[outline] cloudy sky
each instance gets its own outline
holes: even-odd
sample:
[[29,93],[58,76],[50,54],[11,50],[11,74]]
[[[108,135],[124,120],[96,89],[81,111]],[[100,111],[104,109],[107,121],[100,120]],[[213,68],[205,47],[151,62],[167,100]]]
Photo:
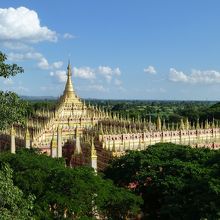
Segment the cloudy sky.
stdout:
[[24,68],[25,73],[6,80],[0,78],[0,88],[6,90],[12,90],[22,95],[41,96],[58,96],[62,93],[66,78],[66,68],[69,59],[72,63],[74,87],[78,94],[84,98],[141,99],[178,100],[220,100],[220,0],[186,0],[182,1],[170,0],[113,0],[109,1],[97,0],[49,0],[45,1],[33,0],[0,0],[0,48],[8,57],[8,62],[18,64]]

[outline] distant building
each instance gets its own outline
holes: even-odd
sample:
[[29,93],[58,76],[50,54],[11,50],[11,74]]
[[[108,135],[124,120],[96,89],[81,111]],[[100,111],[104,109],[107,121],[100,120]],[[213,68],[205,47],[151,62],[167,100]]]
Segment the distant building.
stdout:
[[64,157],[69,166],[87,165],[91,166],[96,170],[101,170],[105,168],[111,158],[120,156],[126,153],[127,150],[141,150],[145,149],[150,145],[160,142],[170,142],[180,144],[190,145],[194,147],[206,147],[216,149],[220,147],[220,128],[214,121],[211,123],[207,121],[203,125],[199,121],[195,124],[190,124],[187,119],[186,121],[181,120],[180,124],[174,126],[174,124],[167,124],[158,117],[157,121],[154,125],[151,121],[131,120],[127,118],[123,118],[118,115],[107,112],[95,106],[86,105],[75,93],[71,78],[72,76],[70,63],[68,64],[67,71],[67,80],[64,92],[60,98],[54,111],[45,110],[37,111],[35,115],[27,120],[27,126],[15,125],[9,130],[4,131],[0,135],[0,149],[3,150],[10,148],[12,153],[15,153],[17,147],[38,148],[43,153],[50,155],[55,158]]

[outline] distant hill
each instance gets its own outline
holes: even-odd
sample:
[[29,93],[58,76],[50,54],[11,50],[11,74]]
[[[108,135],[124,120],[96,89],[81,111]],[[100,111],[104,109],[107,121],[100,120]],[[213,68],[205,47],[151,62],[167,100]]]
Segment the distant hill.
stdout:
[[40,100],[38,101],[42,100],[40,101],[45,100],[57,100],[58,98],[59,97],[49,96],[21,96],[22,99],[27,100],[33,101],[38,100],[36,101]]

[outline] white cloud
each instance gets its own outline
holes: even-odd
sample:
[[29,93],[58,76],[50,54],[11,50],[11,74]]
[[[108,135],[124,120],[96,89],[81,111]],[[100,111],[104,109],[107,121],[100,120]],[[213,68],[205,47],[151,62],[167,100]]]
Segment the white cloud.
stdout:
[[58,61],[53,63],[52,63],[51,67],[52,65],[52,68],[58,69],[62,67],[63,66],[63,62],[62,61]]
[[99,66],[98,69],[101,74],[107,75],[111,75],[112,73],[112,69],[110,67],[106,66]]
[[12,41],[14,42],[10,41],[4,41],[6,42],[2,42],[2,46],[9,49],[13,50],[17,50],[18,52],[18,50],[25,51],[31,51],[34,49],[28,45],[21,42],[16,42]]
[[158,73],[157,72],[155,68],[156,67],[154,67],[150,65],[151,66],[149,66],[146,68],[144,70],[145,73],[154,74]]
[[166,89],[162,88],[159,88],[159,92],[164,93],[166,93]]
[[167,91],[167,90],[161,87],[162,88],[146,88],[144,91],[148,93],[166,93]]
[[13,40],[14,41],[22,41],[27,42],[34,43],[42,41],[57,41],[57,36],[56,32],[51,30],[45,26],[41,26],[39,17],[38,16],[37,12],[36,12],[25,7],[14,8],[10,7],[11,8],[0,8],[0,40],[7,41]]
[[122,81],[118,79],[114,79],[116,80],[114,82],[116,86],[121,86],[122,85]]
[[3,84],[9,86],[13,85],[14,83],[12,79],[4,79]]
[[120,85],[117,89],[121,92],[126,92],[127,90],[127,89],[121,86]]
[[63,62],[61,61],[54,62],[50,64],[48,62],[46,58],[44,57],[42,57],[39,61],[38,63],[38,67],[41,69],[45,70],[50,69],[58,69],[62,67],[63,66]]
[[50,76],[55,78],[59,83],[63,83],[66,82],[67,78],[66,71],[62,70],[56,70],[58,71],[50,72]]
[[22,86],[18,86],[16,89],[17,91],[24,92],[28,92],[30,90],[26,87]]
[[20,94],[25,94],[30,91],[29,90],[28,88],[21,85],[20,85],[16,87],[11,88],[13,89],[10,89]]
[[40,90],[44,92],[53,91],[54,90],[54,86],[47,85],[49,86],[42,86],[41,85]]
[[43,57],[41,58],[40,59],[37,65],[38,65],[39,68],[44,70],[49,69],[49,64],[46,58]]
[[121,76],[121,72],[119,68],[118,67],[114,69],[114,74],[119,76],[120,74]]
[[181,71],[177,71],[176,69],[172,68],[170,68],[169,75],[169,79],[174,82],[187,82],[188,80],[188,76]]
[[108,82],[111,82],[112,78],[114,75],[119,76],[121,75],[121,72],[119,68],[118,67],[114,69],[108,66],[99,66],[98,69],[98,73],[102,74],[106,79]]
[[46,92],[48,96],[49,94],[53,96],[57,96],[54,94],[58,91],[60,91],[60,85],[48,84],[50,85],[45,85],[40,87],[40,90],[44,92],[44,95]]
[[94,69],[93,69],[89,67],[82,67],[78,68],[74,67],[73,70],[75,76],[79,78],[86,79],[93,79],[97,76],[95,76],[95,72]]
[[[122,83],[120,79],[118,78],[121,73],[120,69],[118,68],[113,69],[107,66],[100,66],[96,68],[86,67],[74,67],[73,69],[73,73],[74,77],[80,78],[85,80],[89,80],[89,83],[86,84],[86,86],[79,86],[81,87],[76,90],[87,91],[94,91],[105,92],[109,91],[110,88],[107,87],[112,86],[112,88],[117,89],[121,91],[123,90],[124,92],[124,88],[122,88]],[[50,76],[57,82],[61,83],[65,83],[67,78],[66,73],[66,71],[62,70],[55,70],[50,72]],[[107,77],[110,77],[110,81],[107,80],[108,86],[106,85],[106,81]],[[110,85],[109,82],[113,82]]]
[[118,67],[114,69],[108,66],[99,66],[98,68],[84,67],[76,68],[75,66],[73,69],[74,75],[79,78],[86,79],[90,80],[93,79],[97,78],[99,74],[99,77],[102,76],[106,79],[107,82],[111,82],[113,76],[120,76],[121,74],[121,72],[119,68]]
[[62,61],[58,61],[54,62],[51,64],[49,64],[48,60],[40,53],[36,52],[18,53],[16,53],[12,52],[8,54],[8,58],[10,61],[19,62],[17,61],[33,60],[37,61],[37,65],[40,69],[44,70],[53,69],[58,69],[62,67],[63,63]]
[[181,71],[177,71],[176,69],[172,68],[170,68],[169,79],[174,82],[180,82],[196,84],[198,83],[203,84],[211,84],[220,83],[220,72],[216,71],[217,70],[207,70],[203,71],[199,70],[192,70],[190,74],[186,74]]
[[85,92],[93,91],[104,92],[108,92],[109,90],[109,88],[107,88],[101,84],[89,84],[91,85],[87,85],[77,86],[76,89],[78,91],[85,91],[83,92],[87,91]]
[[77,38],[75,36],[69,33],[65,33],[63,36],[64,39],[72,39]]
[[89,85],[88,88],[90,90],[98,91],[102,92],[106,92],[107,90],[103,85],[95,84],[93,85]]
[[32,60],[40,60],[45,57],[41,54],[37,52],[33,52],[21,53],[16,53],[12,52],[8,54],[8,58],[10,61],[14,61],[18,62],[16,61]]

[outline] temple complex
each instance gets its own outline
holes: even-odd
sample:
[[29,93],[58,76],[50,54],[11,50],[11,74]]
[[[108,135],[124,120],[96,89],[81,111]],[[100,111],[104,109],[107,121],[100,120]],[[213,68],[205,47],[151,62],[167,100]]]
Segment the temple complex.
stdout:
[[10,149],[11,153],[15,153],[17,148],[21,147],[32,148],[38,148],[41,152],[56,158],[64,157],[68,166],[88,165],[92,167],[96,170],[102,170],[107,166],[110,159],[121,156],[129,150],[144,150],[150,145],[161,142],[170,142],[180,144],[189,145],[193,147],[206,147],[216,149],[220,148],[220,127],[215,121],[202,123],[191,124],[188,120],[181,120],[179,124],[168,124],[159,117],[155,124],[149,120],[131,120],[101,109],[96,106],[87,105],[76,94],[72,81],[72,69],[70,64],[68,64],[67,71],[67,82],[63,94],[58,101],[54,111],[47,110],[37,111],[34,115],[27,119],[27,123],[25,127],[16,123],[11,129],[6,130],[0,134],[0,149],[5,150]]

